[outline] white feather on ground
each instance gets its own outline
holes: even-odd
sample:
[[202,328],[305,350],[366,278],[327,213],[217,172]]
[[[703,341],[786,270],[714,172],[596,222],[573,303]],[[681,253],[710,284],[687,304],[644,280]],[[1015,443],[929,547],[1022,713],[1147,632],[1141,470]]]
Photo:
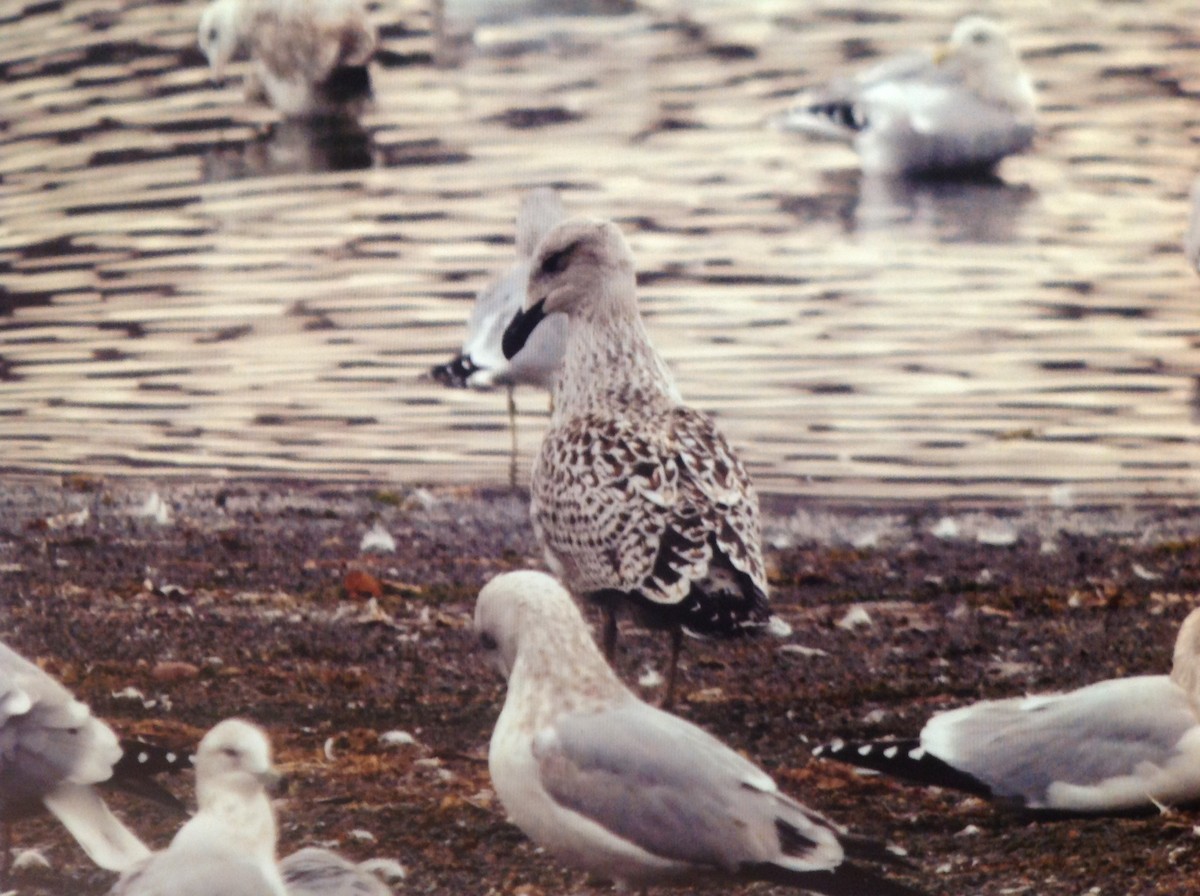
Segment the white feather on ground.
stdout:
[[198,29],[198,41],[218,81],[224,77],[227,64],[244,53],[252,61],[253,73],[247,85],[247,98],[266,101],[287,118],[310,118],[328,116],[356,118],[370,102],[372,91],[366,66],[375,52],[378,37],[361,0],[213,0],[202,16]]
[[855,76],[836,80],[825,86],[799,94],[790,110],[774,120],[777,127],[854,144],[865,172],[892,174],[929,174],[991,170],[1003,157],[1026,150],[1033,141],[1036,104],[1033,86],[1003,30],[996,23],[978,16],[968,16],[957,23],[946,46],[934,54],[917,52],[887,60]]
[[818,748],[816,753],[920,783],[963,790],[1026,810],[1081,814],[1118,813],[1200,802],[1200,610],[1193,610],[1182,625],[1176,643],[1172,675],[1149,675],[1107,680],[1065,693],[984,701],[934,715],[921,731],[919,741],[842,742]]
[[150,854],[148,848],[111,813],[93,786],[110,779],[124,753],[114,732],[54,679],[6,646],[0,643],[0,819],[4,836],[0,840],[0,872],[8,860],[8,827],[11,822],[49,808],[96,864],[111,871],[123,871]]
[[540,846],[566,864],[631,887],[761,880],[832,894],[871,893],[882,896],[918,893],[846,859],[895,860],[882,845],[856,838],[779,791],[770,776],[697,726],[643,703],[621,683],[600,654],[576,605],[560,584],[541,572],[517,572],[497,576],[480,591],[474,624],[486,656],[508,680],[507,696],[489,746],[489,769],[496,792],[513,822]]
[[110,896],[287,896],[275,855],[277,834],[275,816],[265,789],[276,777],[271,761],[270,743],[262,729],[241,719],[228,719],[213,727],[201,741],[195,756],[197,813],[177,832],[170,845],[121,877],[110,892]]

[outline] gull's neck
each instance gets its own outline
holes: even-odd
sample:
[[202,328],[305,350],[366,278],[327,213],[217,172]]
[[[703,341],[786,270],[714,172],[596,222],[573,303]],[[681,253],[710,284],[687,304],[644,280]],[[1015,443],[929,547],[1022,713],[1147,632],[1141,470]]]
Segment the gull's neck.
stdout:
[[508,695],[504,710],[512,706],[524,715],[523,722],[535,731],[552,722],[555,716],[565,712],[582,712],[602,708],[632,695],[607,664],[585,627],[579,632],[547,632],[534,643],[523,644],[508,680]]
[[681,397],[666,364],[653,346],[631,296],[626,304],[597,303],[569,317],[563,363],[554,388],[553,423],[593,413],[611,415],[613,408],[620,408],[622,413],[638,415],[669,409],[681,403]]

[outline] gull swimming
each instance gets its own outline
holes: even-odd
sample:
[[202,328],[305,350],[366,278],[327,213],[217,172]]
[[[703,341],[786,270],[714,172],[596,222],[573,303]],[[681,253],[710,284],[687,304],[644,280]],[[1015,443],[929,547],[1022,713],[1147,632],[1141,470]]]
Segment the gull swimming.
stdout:
[[962,790],[1024,810],[1060,814],[1096,814],[1150,811],[1157,807],[1200,802],[1200,608],[1187,616],[1177,637],[1171,674],[1110,679],[1065,693],[984,701],[934,715],[924,726],[917,741],[901,740],[822,746],[815,753],[919,783]]
[[169,846],[120,878],[110,892],[110,896],[288,896],[276,860],[276,821],[265,787],[277,777],[272,766],[270,744],[263,730],[241,719],[228,719],[213,727],[202,739],[195,755],[197,812],[176,834]]
[[1032,144],[1035,126],[1036,100],[1033,85],[1001,26],[985,17],[967,16],[956,24],[946,46],[932,54],[916,52],[888,59],[853,77],[842,77],[823,87],[801,93],[790,110],[774,120],[779,128],[852,143],[859,154],[862,170],[873,173],[912,175],[990,171],[1006,156],[1026,150]]
[[203,14],[198,27],[198,41],[217,80],[223,79],[227,65],[240,54],[248,55],[254,68],[245,89],[249,100],[265,100],[286,118],[357,118],[371,101],[372,91],[367,64],[375,53],[378,32],[370,22],[362,0],[213,0]]
[[510,427],[515,442],[515,417],[514,388],[523,384],[549,389],[561,363],[566,339],[566,317],[555,314],[541,326],[511,359],[505,357],[501,345],[504,331],[523,307],[533,253],[544,235],[567,216],[556,192],[548,187],[529,191],[522,199],[516,219],[516,261],[479,293],[469,318],[462,348],[453,359],[430,370],[430,375],[443,385],[484,390],[499,386],[507,387]]
[[0,889],[8,866],[11,823],[48,808],[67,829],[94,863],[107,870],[124,871],[150,855],[149,849],[111,813],[93,786],[113,779],[114,770],[125,754],[114,732],[48,674],[0,642]]
[[630,887],[762,880],[821,893],[911,896],[919,892],[847,859],[897,862],[885,846],[853,835],[779,791],[769,775],[699,727],[640,701],[615,675],[598,650],[575,603],[561,586],[545,573],[525,571],[498,575],[481,590],[475,610],[475,629],[489,661],[507,678],[507,696],[490,742],[488,764],[494,788],[511,820],[542,848],[566,864]]
[[711,418],[685,405],[666,365],[650,341],[638,309],[633,257],[618,227],[606,220],[571,219],[557,226],[541,242],[533,259],[525,307],[504,334],[503,353],[513,358],[550,314],[561,312],[569,318],[564,360],[554,387],[552,420],[532,469],[530,517],[549,566],[571,591],[599,604],[604,612],[604,651],[611,661],[617,641],[617,609],[629,606],[645,626],[669,629],[672,638],[665,704],[672,702],[682,633],[731,635],[768,622],[767,584],[762,557],[758,499],[746,470]]

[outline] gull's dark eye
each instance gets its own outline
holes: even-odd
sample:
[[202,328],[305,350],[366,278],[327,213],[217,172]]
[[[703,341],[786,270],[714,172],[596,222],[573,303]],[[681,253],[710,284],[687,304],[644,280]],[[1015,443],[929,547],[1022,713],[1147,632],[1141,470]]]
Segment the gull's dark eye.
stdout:
[[569,263],[571,257],[579,243],[573,243],[562,249],[547,256],[541,264],[540,271],[545,274],[556,274],[560,273],[566,269]]
[[497,649],[498,645],[497,641],[488,632],[481,632],[479,636],[479,640],[482,647],[485,651],[491,651]]
[[239,751],[232,747],[225,747],[221,749],[221,753],[225,755],[236,759],[239,755]]
[[209,30],[207,39],[210,44],[217,42],[218,36],[218,30],[214,27]]

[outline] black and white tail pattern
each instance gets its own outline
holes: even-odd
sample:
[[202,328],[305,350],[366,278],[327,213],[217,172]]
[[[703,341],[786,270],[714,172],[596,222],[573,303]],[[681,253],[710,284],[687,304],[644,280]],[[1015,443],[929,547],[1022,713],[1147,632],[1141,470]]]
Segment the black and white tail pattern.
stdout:
[[126,739],[121,741],[123,755],[113,768],[113,774],[106,784],[116,789],[137,795],[176,811],[186,814],[186,807],[177,797],[153,778],[160,774],[171,774],[192,768],[192,757],[190,753],[165,748],[139,740]]
[[866,128],[868,121],[859,108],[853,102],[836,100],[813,104],[807,110],[811,115],[827,119],[835,126],[849,131],[858,132]]
[[883,773],[912,783],[954,789],[986,798],[992,798],[992,791],[983,781],[950,765],[941,759],[929,753],[916,741],[888,741],[849,743],[838,741],[831,744],[819,746],[813,750],[813,756],[832,759]]

